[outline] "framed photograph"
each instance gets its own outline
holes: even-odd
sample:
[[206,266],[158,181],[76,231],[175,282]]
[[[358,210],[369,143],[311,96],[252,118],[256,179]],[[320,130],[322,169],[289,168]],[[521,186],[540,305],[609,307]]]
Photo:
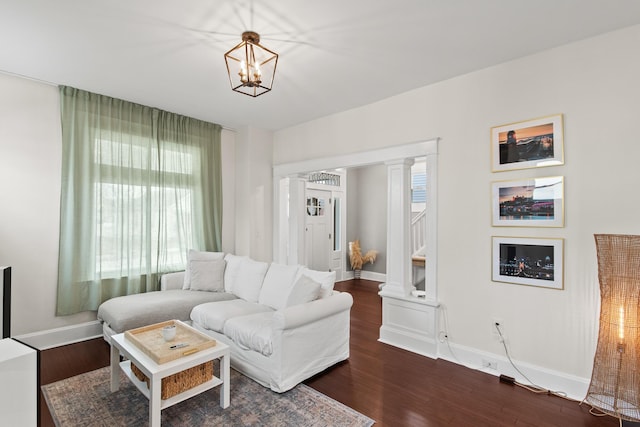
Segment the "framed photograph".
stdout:
[[492,244],[492,281],[501,282],[563,290],[563,239],[528,238],[500,237],[494,236]]
[[500,181],[492,183],[492,226],[523,226],[546,227],[563,227],[564,215],[564,180],[562,176],[555,176],[512,181]]
[[563,119],[561,114],[532,120],[492,127],[491,134],[492,171],[496,172],[539,167],[560,165],[564,164],[563,155]]

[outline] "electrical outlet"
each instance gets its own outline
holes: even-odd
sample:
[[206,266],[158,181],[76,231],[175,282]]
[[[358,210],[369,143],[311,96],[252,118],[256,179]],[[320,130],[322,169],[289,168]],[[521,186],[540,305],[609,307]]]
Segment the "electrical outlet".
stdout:
[[482,367],[494,370],[498,370],[497,361],[494,360],[484,359],[482,361]]

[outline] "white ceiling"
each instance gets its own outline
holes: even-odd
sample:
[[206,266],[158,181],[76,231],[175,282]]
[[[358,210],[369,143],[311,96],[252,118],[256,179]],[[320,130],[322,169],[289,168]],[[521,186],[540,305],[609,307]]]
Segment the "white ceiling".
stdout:
[[[640,0],[277,0],[0,0],[0,71],[113,96],[237,128],[245,125],[275,130],[362,105],[449,78],[588,37],[640,23]],[[262,44],[280,54],[273,90],[255,99],[231,91],[222,54],[240,42],[241,32],[252,29],[262,35]]]

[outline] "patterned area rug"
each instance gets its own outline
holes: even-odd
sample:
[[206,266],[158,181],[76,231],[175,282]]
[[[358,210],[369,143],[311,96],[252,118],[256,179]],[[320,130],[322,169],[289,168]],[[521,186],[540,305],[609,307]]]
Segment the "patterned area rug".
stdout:
[[[219,405],[219,387],[162,410],[162,426],[315,426],[373,426],[373,420],[303,384],[285,393],[275,393],[232,369],[231,374],[231,406],[223,410]],[[125,376],[121,374],[121,386],[118,392],[111,393],[109,385],[110,377],[109,367],[106,367],[41,387],[56,426],[62,427],[67,426],[148,426],[148,401]]]

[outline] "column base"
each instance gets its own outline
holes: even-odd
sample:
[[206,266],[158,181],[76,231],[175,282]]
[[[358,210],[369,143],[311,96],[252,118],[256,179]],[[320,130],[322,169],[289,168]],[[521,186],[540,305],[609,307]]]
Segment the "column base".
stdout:
[[391,345],[426,356],[437,359],[438,349],[437,333],[438,329],[438,303],[420,298],[399,296],[386,292],[386,285],[380,293],[383,300],[383,323],[380,329],[380,336],[379,341]]

